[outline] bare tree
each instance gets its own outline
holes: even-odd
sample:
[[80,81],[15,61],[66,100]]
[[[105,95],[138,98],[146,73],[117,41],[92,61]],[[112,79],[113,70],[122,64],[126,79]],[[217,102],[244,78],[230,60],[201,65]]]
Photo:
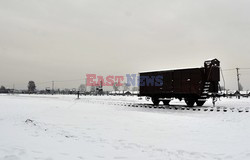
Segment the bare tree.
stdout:
[[1,86],[0,89],[0,93],[6,93],[7,91],[5,87],[3,86]]
[[31,93],[35,92],[36,86],[34,81],[29,81],[28,84],[28,92]]
[[1,85],[0,90],[6,90],[6,89],[3,85],[2,87]]
[[130,87],[128,83],[124,83],[123,86],[123,91],[127,91],[131,88]]
[[114,92],[115,91],[119,91],[119,86],[117,84],[119,83],[115,82],[113,85]]
[[93,86],[93,84],[90,88],[90,92],[96,92],[96,86]]
[[85,84],[81,84],[79,87],[79,91],[82,92],[86,92],[87,88],[86,90],[86,85]]

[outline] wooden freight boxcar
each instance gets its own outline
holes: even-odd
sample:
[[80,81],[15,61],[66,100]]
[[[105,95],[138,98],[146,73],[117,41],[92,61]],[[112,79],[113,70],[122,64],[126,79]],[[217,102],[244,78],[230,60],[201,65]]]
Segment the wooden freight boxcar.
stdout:
[[169,70],[148,72],[140,72],[139,96],[144,96],[151,97],[152,101],[154,105],[158,105],[161,100],[167,106],[172,98],[177,98],[180,100],[184,99],[188,106],[193,106],[196,102],[197,106],[201,106],[205,103],[207,98],[214,96],[218,93],[220,77],[220,63],[217,59],[213,59],[204,62],[204,67],[198,68],[193,68],[173,70]]

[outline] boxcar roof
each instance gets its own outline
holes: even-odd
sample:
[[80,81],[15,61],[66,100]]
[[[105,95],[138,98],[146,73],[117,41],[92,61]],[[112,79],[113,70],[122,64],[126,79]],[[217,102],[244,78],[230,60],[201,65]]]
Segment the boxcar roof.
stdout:
[[196,69],[205,68],[203,67],[195,67],[197,68],[194,67],[192,68],[181,68],[167,69],[156,70],[144,71],[139,72],[139,75],[141,73],[145,73],[158,72],[164,72],[171,71],[184,70],[189,70]]

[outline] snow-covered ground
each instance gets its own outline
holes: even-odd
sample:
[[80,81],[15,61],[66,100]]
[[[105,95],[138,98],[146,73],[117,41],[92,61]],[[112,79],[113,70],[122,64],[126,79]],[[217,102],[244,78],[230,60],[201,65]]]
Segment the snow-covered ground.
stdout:
[[[76,96],[48,95],[0,95],[0,160],[29,160],[38,159],[51,160],[90,160],[103,159],[110,160],[114,159],[149,160],[202,160],[206,159],[250,160],[250,113],[244,112],[205,112],[183,111],[143,108],[137,108],[122,106],[108,105],[108,102],[131,102],[146,103],[144,99],[140,100],[136,97],[110,96],[82,96],[80,100],[76,100]],[[250,99],[229,99],[225,98],[218,101],[217,106],[225,107],[248,108],[250,105]],[[183,102],[173,101],[171,105],[183,105]],[[207,106],[212,106],[211,100],[204,105]]]

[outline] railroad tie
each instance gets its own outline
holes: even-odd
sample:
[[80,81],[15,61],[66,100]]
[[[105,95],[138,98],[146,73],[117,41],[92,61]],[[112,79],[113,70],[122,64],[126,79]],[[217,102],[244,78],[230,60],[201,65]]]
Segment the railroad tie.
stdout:
[[190,110],[196,112],[194,111],[215,112],[228,112],[245,113],[249,113],[250,111],[250,109],[248,108],[243,108],[225,107],[209,107],[205,108],[189,107],[179,106],[161,105],[155,105],[139,103],[123,102],[115,102],[105,101],[105,102],[97,100],[91,100],[83,99],[83,101],[87,103],[98,104],[103,104],[117,106],[134,107],[155,108],[153,109],[166,109],[179,111],[177,110],[187,111],[185,110],[189,111]]

